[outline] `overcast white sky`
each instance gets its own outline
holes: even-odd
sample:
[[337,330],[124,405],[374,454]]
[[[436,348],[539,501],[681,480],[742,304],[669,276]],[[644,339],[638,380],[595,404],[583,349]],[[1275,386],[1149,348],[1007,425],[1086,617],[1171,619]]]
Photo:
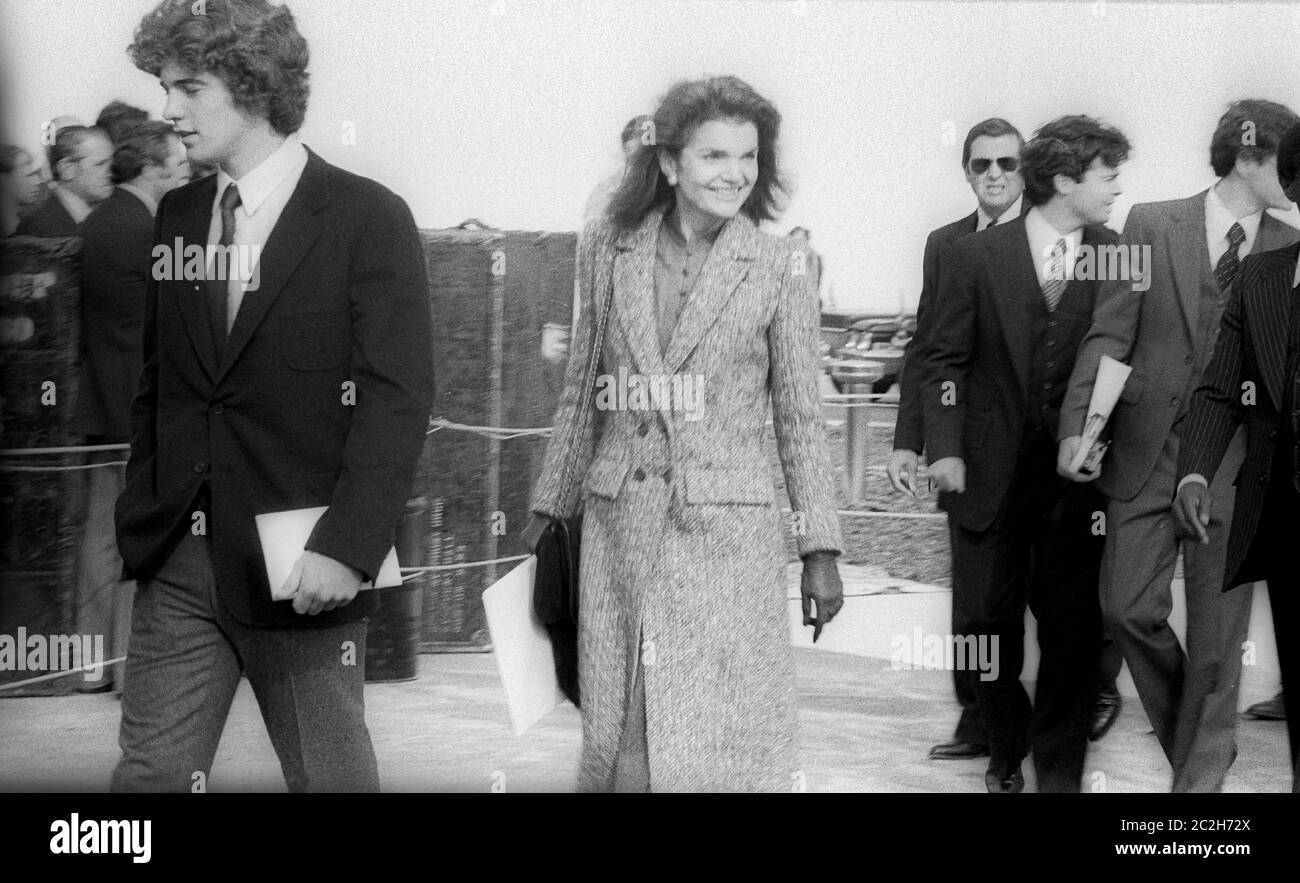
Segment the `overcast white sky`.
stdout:
[[[587,195],[616,162],[618,132],[630,116],[650,109],[672,80],[710,73],[738,74],[775,102],[785,118],[783,158],[798,192],[775,233],[797,224],[810,227],[838,306],[890,310],[919,296],[921,249],[927,232],[974,209],[959,167],[961,138],[969,126],[988,115],[1006,116],[1026,133],[1063,112],[1098,114],[1127,132],[1136,150],[1120,176],[1125,192],[1112,223],[1117,228],[1133,202],[1187,196],[1212,183],[1207,141],[1225,102],[1238,97],[1265,97],[1300,108],[1300,4],[1123,4],[1115,2],[885,2],[669,0],[461,0],[289,0],[312,51],[312,99],[302,136],[327,160],[376,179],[405,197],[422,227],[451,226],[470,216],[509,229],[576,230]],[[132,68],[123,51],[152,0],[0,0],[0,44],[4,61],[4,107],[0,138],[35,149],[43,120],[64,113],[91,120],[115,96],[160,113],[163,99],[154,79]],[[357,144],[343,143],[350,125]]]

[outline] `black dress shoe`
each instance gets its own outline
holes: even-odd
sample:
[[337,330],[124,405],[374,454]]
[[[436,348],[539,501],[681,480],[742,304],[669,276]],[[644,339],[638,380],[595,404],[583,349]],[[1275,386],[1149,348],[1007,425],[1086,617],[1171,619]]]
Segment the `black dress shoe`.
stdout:
[[989,793],[1021,793],[1024,788],[1024,777],[1018,766],[1013,772],[1005,776],[993,771],[986,772],[986,788]]
[[1117,719],[1122,707],[1122,699],[1117,689],[1111,688],[1105,688],[1099,690],[1095,698],[1093,709],[1093,720],[1089,735],[1089,741],[1095,742],[1104,737]]
[[984,757],[989,756],[989,749],[987,745],[982,745],[958,739],[936,745],[931,748],[928,755],[930,759],[945,760],[954,760]]
[[1286,720],[1286,716],[1283,693],[1279,692],[1273,699],[1257,703],[1251,706],[1246,710],[1246,714],[1258,720],[1272,720],[1277,721]]

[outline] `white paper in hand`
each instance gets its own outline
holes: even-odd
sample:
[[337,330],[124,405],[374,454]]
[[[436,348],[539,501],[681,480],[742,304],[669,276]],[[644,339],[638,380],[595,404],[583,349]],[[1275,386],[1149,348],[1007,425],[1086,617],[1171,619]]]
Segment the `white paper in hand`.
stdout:
[[482,596],[495,656],[506,696],[515,735],[519,736],[564,700],[557,680],[549,635],[534,611],[532,599],[536,557],[530,556],[485,591]]
[[1089,461],[1088,473],[1094,472],[1108,445],[1100,444],[1098,440],[1120,396],[1131,370],[1131,366],[1104,355],[1100,359],[1091,397],[1088,415],[1083,428],[1081,441],[1069,468],[1078,472]]
[[[282,589],[290,574],[294,565],[302,554],[316,524],[328,507],[314,507],[256,515],[255,519],[265,563],[273,600],[286,600],[294,596],[282,593]],[[402,581],[395,549],[390,549],[374,582],[363,582],[361,589],[381,588],[401,585]]]

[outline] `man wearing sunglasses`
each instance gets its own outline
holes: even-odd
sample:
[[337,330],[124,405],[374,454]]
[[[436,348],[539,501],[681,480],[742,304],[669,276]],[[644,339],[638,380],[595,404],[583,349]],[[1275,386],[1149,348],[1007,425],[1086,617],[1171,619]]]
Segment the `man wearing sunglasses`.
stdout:
[[[1298,115],[1269,100],[1235,101],[1219,121],[1210,144],[1210,162],[1219,180],[1212,187],[1188,198],[1133,206],[1125,224],[1122,245],[1150,253],[1144,291],[1123,279],[1103,283],[1089,333],[1081,346],[1061,413],[1058,472],[1078,482],[1096,479],[1108,499],[1107,541],[1099,586],[1103,618],[1127,661],[1143,705],[1173,770],[1173,791],[1219,791],[1236,754],[1235,728],[1242,647],[1249,623],[1251,590],[1222,591],[1236,479],[1246,455],[1244,432],[1237,432],[1209,486],[1215,501],[1204,545],[1192,541],[1183,546],[1187,619],[1185,651],[1167,620],[1172,606],[1171,582],[1180,545],[1171,511],[1180,444],[1190,404],[1215,345],[1229,289],[1245,256],[1284,247],[1300,238],[1298,232],[1265,212],[1291,207],[1277,177],[1277,144]],[[1114,435],[1099,475],[1082,475],[1069,469],[1087,413],[1100,359],[1104,354],[1131,365],[1132,371],[1110,420]]]
[[[916,332],[909,346],[909,355],[900,376],[900,399],[893,449],[887,464],[887,474],[892,487],[898,492],[918,496],[917,479],[918,458],[924,447],[918,355],[925,344],[934,316],[934,299],[939,280],[941,256],[958,238],[1019,217],[1023,183],[1018,167],[1023,138],[1017,129],[1004,119],[991,118],[974,125],[967,134],[963,145],[962,164],[967,181],[978,200],[975,212],[931,232],[926,241],[923,260],[923,283],[918,307]],[[988,731],[978,706],[971,678],[978,672],[954,671],[955,690],[962,712],[951,740],[931,747],[930,759],[951,760],[982,757],[988,754]],[[970,634],[960,613],[963,605],[953,599],[953,634]]]

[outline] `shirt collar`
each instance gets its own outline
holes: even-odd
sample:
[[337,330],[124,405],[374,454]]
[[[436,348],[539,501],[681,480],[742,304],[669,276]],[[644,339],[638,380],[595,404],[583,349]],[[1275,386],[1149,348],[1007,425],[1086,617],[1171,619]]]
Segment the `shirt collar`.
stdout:
[[[1000,225],[1015,219],[1020,216],[1022,209],[1023,192],[997,219],[993,225]],[[977,232],[989,226],[990,217],[981,205],[977,207]]]
[[1234,222],[1240,224],[1246,237],[1245,241],[1253,243],[1263,217],[1263,209],[1244,217],[1236,218],[1218,194],[1217,186],[1209,188],[1206,198],[1206,229],[1209,242],[1226,242],[1229,230]]
[[307,161],[307,152],[298,135],[294,133],[288,136],[280,146],[260,164],[237,181],[224,171],[219,169],[217,175],[217,206],[228,184],[235,183],[238,188],[241,207],[247,216],[254,215],[270,195],[288,178],[302,169]]
[[725,225],[721,225],[709,235],[698,237],[688,244],[681,231],[675,206],[666,212],[661,223],[661,229],[665,231],[671,242],[681,248],[689,250],[706,249],[710,248]]
[[1300,260],[1298,260],[1296,269],[1295,274],[1293,280],[1293,288],[1300,287]]
[[149,194],[140,188],[128,183],[124,183],[117,186],[121,189],[126,191],[141,200],[151,215],[156,217],[158,206],[157,201]]
[[91,214],[91,208],[81,197],[62,186],[55,186],[53,190],[54,196],[58,199],[78,226]]
[[[1043,215],[1039,208],[1036,206],[1029,209],[1025,216],[1026,234],[1032,256],[1041,271],[1048,267],[1051,259],[1051,254],[1058,241],[1066,239],[1066,252],[1064,264],[1068,279],[1072,274],[1075,258],[1083,237],[1083,229],[1079,228],[1067,234],[1060,233]],[[1040,272],[1041,277],[1045,272]]]

